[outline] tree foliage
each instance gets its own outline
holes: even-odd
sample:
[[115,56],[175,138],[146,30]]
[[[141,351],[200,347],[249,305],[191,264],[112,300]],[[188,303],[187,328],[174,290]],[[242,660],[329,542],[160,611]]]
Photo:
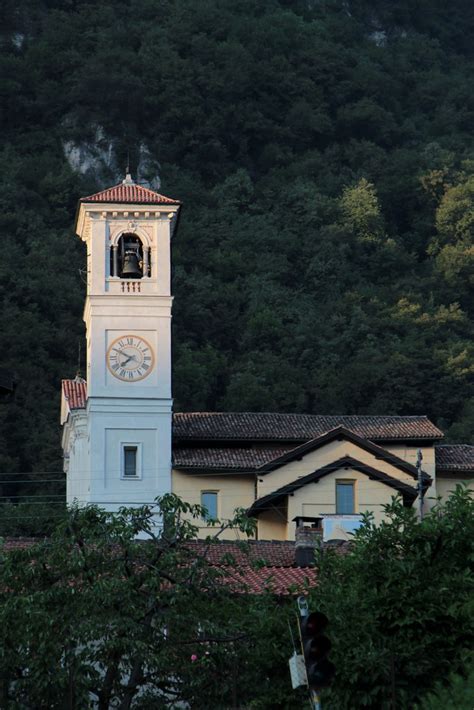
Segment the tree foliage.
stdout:
[[[34,546],[0,547],[0,705],[7,710],[112,709],[178,708],[187,703],[193,708],[296,709],[308,702],[305,690],[292,691],[287,661],[293,652],[289,624],[296,639],[296,603],[266,594],[254,595],[246,582],[251,563],[245,561],[245,543],[240,551],[243,562],[228,558],[219,565],[209,563],[223,527],[217,522],[214,534],[198,544],[193,517],[201,517],[204,511],[167,494],[155,506],[108,514],[94,507],[70,510],[54,533]],[[333,644],[330,654],[337,670],[333,683],[323,694],[323,705],[330,710],[411,708],[466,707],[472,690],[467,679],[472,668],[474,571],[473,567],[474,499],[460,486],[445,504],[437,506],[421,523],[395,499],[387,508],[388,518],[377,528],[368,516],[345,555],[326,545],[317,551],[315,569],[307,568],[307,579],[318,584],[308,588],[308,607],[325,612],[330,622],[327,633]],[[251,522],[239,513],[229,525],[248,532]],[[159,535],[155,515],[161,516],[164,531]]]
[[[119,179],[129,151],[134,173],[143,144],[161,165],[162,191],[183,200],[185,206],[173,252],[175,407],[182,410],[244,409],[334,413],[427,414],[455,440],[471,441],[473,303],[472,288],[473,96],[473,14],[470,2],[375,2],[371,0],[308,2],[236,0],[107,0],[96,5],[84,0],[2,3],[0,74],[2,150],[0,154],[0,227],[4,248],[0,262],[2,341],[1,365],[14,371],[19,379],[15,399],[0,402],[1,471],[58,473],[61,469],[58,420],[60,379],[76,375],[82,328],[84,250],[72,231],[77,198]],[[115,164],[93,174],[70,168],[64,145],[115,155]],[[30,493],[9,481],[3,494]],[[38,484],[37,490],[50,491],[49,484]]]
[[[330,655],[337,667],[337,675],[333,686],[323,701],[327,708],[368,708],[380,710],[396,707],[411,708],[438,684],[448,682],[450,674],[463,674],[471,669],[474,634],[473,595],[474,591],[473,544],[474,520],[474,499],[466,488],[459,486],[446,503],[438,506],[419,524],[412,509],[405,508],[395,500],[386,509],[388,519],[376,527],[368,515],[362,526],[355,534],[351,553],[342,556],[333,550],[321,550],[318,555],[318,587],[312,595],[313,605],[325,612],[331,621],[330,634],[334,645]],[[427,701],[426,707],[439,707]]]
[[[193,708],[266,707],[298,708],[302,697],[292,693],[286,666],[287,650],[280,640],[287,635],[288,605],[276,605],[270,595],[249,596],[244,573],[236,563],[227,566],[211,565],[208,553],[224,529],[217,523],[214,535],[197,547],[193,518],[204,515],[201,506],[190,506],[170,494],[159,499],[154,507],[121,510],[120,514],[110,515],[94,507],[70,510],[65,522],[49,538],[35,545],[1,552],[0,563],[0,647],[0,707],[39,710],[100,708],[142,709],[182,707],[183,702]],[[238,516],[226,526],[249,532],[253,522]],[[163,521],[163,533],[155,526],[156,516]]]

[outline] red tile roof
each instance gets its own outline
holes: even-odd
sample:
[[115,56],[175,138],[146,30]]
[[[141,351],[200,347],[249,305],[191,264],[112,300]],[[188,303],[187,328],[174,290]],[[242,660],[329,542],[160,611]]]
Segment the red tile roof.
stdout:
[[[295,543],[283,541],[251,541],[243,543],[221,541],[213,544],[207,544],[203,541],[188,542],[189,547],[204,556],[212,566],[222,573],[221,581],[233,591],[240,593],[259,594],[267,592],[277,595],[295,594],[304,591],[307,587],[317,585],[314,568],[294,566]],[[41,543],[43,539],[27,538],[7,538],[2,545],[4,551],[11,551],[28,548],[37,543]]]
[[6,551],[22,549],[26,549],[31,546],[39,543],[43,541],[43,538],[18,537],[16,538],[5,538],[2,543],[2,550]]
[[196,549],[196,554],[203,554],[213,567],[220,569],[222,573],[222,581],[235,592],[257,594],[265,591],[280,595],[284,595],[303,591],[308,586],[315,586],[316,580],[314,569],[295,566],[295,543],[290,541],[258,541],[252,540],[245,542],[234,542],[222,541],[212,544],[207,544],[203,541],[196,541],[189,544],[192,550]]
[[115,203],[138,204],[160,204],[181,205],[179,201],[160,194],[152,190],[136,184],[131,181],[125,181],[117,185],[94,194],[80,199],[81,203],[97,202],[98,203]]
[[196,541],[188,543],[188,547],[198,554],[205,555],[206,559],[213,564],[222,566],[231,564],[246,565],[250,562],[257,563],[270,567],[292,567],[295,563],[295,543],[290,541],[277,541],[252,540],[243,542],[225,541],[209,544],[204,541]]
[[316,586],[316,578],[314,569],[310,568],[295,567],[291,568],[285,567],[263,567],[259,568],[247,567],[238,568],[234,570],[230,567],[226,567],[222,579],[223,583],[232,590],[239,593],[260,594],[267,592],[280,596],[285,595],[303,593],[308,586],[312,587]]
[[87,395],[87,386],[85,380],[79,378],[72,380],[62,380],[62,391],[67,402],[70,410],[82,408],[86,407]]
[[[173,439],[182,442],[201,440],[228,441],[252,440],[257,441],[292,441],[300,443],[317,437],[339,427],[344,427],[361,437],[376,441],[422,439],[434,440],[443,438],[443,433],[425,416],[334,415],[320,415],[269,413],[244,413],[190,412],[192,413],[173,413]],[[208,456],[211,464],[218,456],[232,468],[241,460],[247,459],[253,465],[259,465],[292,449],[291,444],[261,448],[207,448],[199,449],[175,446],[183,466],[188,462],[192,463],[198,451],[202,451],[202,459]],[[62,388],[71,408],[85,407],[87,396],[86,381],[62,380]]]
[[313,415],[303,414],[194,412],[190,413],[175,413],[173,417],[173,432],[175,440],[185,441],[198,440],[254,440],[269,441],[273,440],[302,442],[319,436],[339,426],[343,426],[360,436],[375,441],[406,440],[437,440],[443,438],[443,433],[425,416],[337,415]]
[[474,473],[474,446],[465,444],[451,445],[438,445],[435,447],[436,457],[436,465],[437,471],[441,471],[460,472],[464,471]]
[[246,447],[218,447],[214,448],[198,447],[185,447],[173,445],[173,463],[176,468],[204,468],[235,471],[242,470],[253,470],[264,464],[269,462],[294,448],[293,446],[282,446],[254,448]]

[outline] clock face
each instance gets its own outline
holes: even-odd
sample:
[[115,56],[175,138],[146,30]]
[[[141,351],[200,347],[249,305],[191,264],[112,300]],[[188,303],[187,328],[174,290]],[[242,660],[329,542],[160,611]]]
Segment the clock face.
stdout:
[[108,349],[106,357],[107,366],[112,375],[120,380],[130,382],[135,382],[143,379],[149,375],[153,369],[154,365],[154,354],[151,346],[144,338],[134,335],[128,334],[119,337],[112,342]]

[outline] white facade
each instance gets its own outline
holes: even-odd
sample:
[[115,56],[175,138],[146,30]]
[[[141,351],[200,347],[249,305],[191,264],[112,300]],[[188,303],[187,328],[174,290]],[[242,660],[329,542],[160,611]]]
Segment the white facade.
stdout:
[[[67,502],[94,503],[111,512],[123,506],[151,503],[157,496],[171,491],[171,435],[172,413],[171,382],[171,318],[172,300],[170,288],[170,242],[176,223],[179,204],[135,204],[128,202],[109,202],[112,189],[81,201],[76,227],[78,236],[87,244],[87,294],[84,312],[87,342],[87,400],[85,409],[75,410],[66,404],[63,408],[63,445],[67,475]],[[140,239],[143,256],[141,263],[144,275],[140,278],[120,277],[117,273],[117,256],[125,235]],[[127,177],[123,186],[142,191]]]

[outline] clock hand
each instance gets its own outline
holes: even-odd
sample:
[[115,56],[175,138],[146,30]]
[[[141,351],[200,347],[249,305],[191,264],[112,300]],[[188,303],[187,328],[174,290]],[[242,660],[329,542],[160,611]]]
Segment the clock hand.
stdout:
[[136,359],[134,355],[129,355],[126,360],[121,363],[121,365],[122,367],[126,365],[130,360],[134,360]]

